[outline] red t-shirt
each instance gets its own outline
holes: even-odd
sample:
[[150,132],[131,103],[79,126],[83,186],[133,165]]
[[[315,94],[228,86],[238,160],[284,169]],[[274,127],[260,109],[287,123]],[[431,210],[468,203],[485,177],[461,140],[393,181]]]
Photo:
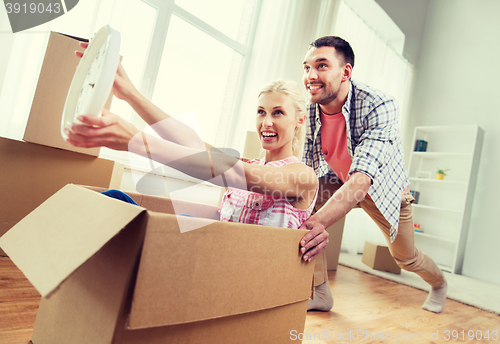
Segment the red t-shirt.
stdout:
[[[345,118],[342,113],[327,115],[320,111],[321,121],[321,141],[323,153],[325,154],[325,160],[342,182],[345,183],[349,178],[348,172],[349,172],[352,161],[347,149],[347,134]],[[404,193],[408,188],[405,188],[402,193]],[[370,198],[369,194],[365,195]]]
[[345,118],[342,113],[330,115],[325,114],[321,110],[321,143],[323,152],[325,155],[325,160],[339,178],[344,184],[349,178],[348,172],[352,163],[352,160],[348,152],[347,145],[347,134]]

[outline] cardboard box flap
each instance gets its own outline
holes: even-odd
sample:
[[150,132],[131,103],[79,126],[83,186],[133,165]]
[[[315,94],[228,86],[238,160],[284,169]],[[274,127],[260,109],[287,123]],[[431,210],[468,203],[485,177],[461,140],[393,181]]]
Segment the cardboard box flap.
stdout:
[[49,295],[68,277],[99,250],[124,227],[145,209],[110,198],[74,185],[68,184],[23,219],[4,235],[0,239],[0,245],[29,280],[44,297]]
[[220,222],[186,217],[185,221],[207,221],[205,227],[184,233],[180,232],[175,215],[161,214],[150,214],[147,231],[134,292],[128,328],[136,329],[194,322],[256,311],[307,300],[310,295],[314,263],[304,263],[299,253],[299,241],[307,231],[301,230]]

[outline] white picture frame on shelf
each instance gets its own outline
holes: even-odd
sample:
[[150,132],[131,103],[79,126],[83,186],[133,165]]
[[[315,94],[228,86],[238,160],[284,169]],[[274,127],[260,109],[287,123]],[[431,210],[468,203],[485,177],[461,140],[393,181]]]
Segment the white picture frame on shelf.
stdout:
[[431,177],[431,172],[429,171],[417,171],[416,174],[416,178],[423,179],[430,179]]

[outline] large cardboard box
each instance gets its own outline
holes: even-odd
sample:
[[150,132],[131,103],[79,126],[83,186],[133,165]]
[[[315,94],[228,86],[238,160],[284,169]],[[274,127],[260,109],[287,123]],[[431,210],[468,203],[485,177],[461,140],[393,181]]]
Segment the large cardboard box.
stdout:
[[391,272],[396,274],[400,274],[401,268],[397,264],[391,254],[387,245],[378,244],[370,241],[366,241],[363,252],[362,262],[376,270]]
[[[311,293],[314,264],[304,263],[299,253],[299,241],[307,231],[215,221],[218,217],[217,207],[174,201],[163,198],[131,194],[140,207],[116,200],[79,186],[67,185],[27,216],[0,239],[0,245],[42,295],[32,338],[34,344],[172,343],[193,344],[247,343],[271,344],[290,343],[290,331],[303,332],[309,297]],[[178,220],[200,228],[181,233]],[[176,216],[181,212],[195,217]]]
[[[0,137],[0,196],[0,236],[66,184],[74,183],[113,188],[119,188],[121,181],[121,165],[111,161],[77,153],[25,142]],[[6,254],[0,249],[0,255]]]
[[[51,32],[36,89],[28,121],[23,139],[28,142],[34,143],[95,156],[99,156],[100,148],[95,148],[89,149],[76,147],[64,141],[60,133],[61,120],[66,98],[69,88],[80,59],[73,54],[75,50],[84,51],[79,45],[79,41],[88,41],[84,39],[70,36],[55,32]],[[112,99],[111,95],[105,107],[109,109]]]

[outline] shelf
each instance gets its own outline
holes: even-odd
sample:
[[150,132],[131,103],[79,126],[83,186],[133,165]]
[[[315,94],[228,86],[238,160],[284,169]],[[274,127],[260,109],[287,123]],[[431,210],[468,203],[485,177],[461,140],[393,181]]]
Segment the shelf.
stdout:
[[417,204],[412,204],[412,207],[419,209],[434,210],[432,211],[446,212],[456,214],[462,214],[462,211],[459,211],[442,208],[430,206],[423,205]]
[[415,236],[420,236],[424,237],[438,240],[443,241],[450,242],[448,243],[456,244],[456,240],[454,240],[442,237],[437,236],[424,233],[415,232]]
[[448,185],[467,186],[467,183],[465,182],[461,182],[444,180],[430,179],[422,178],[410,177],[410,181],[413,182],[433,183],[438,184],[444,185]]
[[454,158],[467,159],[471,159],[473,155],[464,153],[446,152],[423,152],[413,151],[411,155],[422,158],[434,159],[441,158]]
[[469,133],[472,131],[477,131],[478,126],[463,125],[463,126],[457,125],[459,126],[419,126],[415,127],[416,131],[418,130],[419,132],[428,133],[435,133],[439,134],[446,133],[453,133],[457,134],[462,133]]
[[[441,234],[445,237],[440,237],[424,233],[416,233],[421,245],[427,250],[427,254],[436,261],[441,261],[440,269],[454,273],[461,273],[462,269],[471,213],[471,205],[473,201],[484,132],[479,126],[426,126],[414,128],[413,143],[422,140],[427,141],[426,151],[411,151],[408,169],[410,175],[411,189],[420,192],[420,204],[412,204],[415,214],[421,222],[437,230],[430,233]],[[450,173],[444,180],[417,178],[417,176],[426,177],[433,171],[437,172],[438,168],[450,169]],[[437,231],[441,226],[443,231]],[[453,238],[454,240],[443,238]]]

